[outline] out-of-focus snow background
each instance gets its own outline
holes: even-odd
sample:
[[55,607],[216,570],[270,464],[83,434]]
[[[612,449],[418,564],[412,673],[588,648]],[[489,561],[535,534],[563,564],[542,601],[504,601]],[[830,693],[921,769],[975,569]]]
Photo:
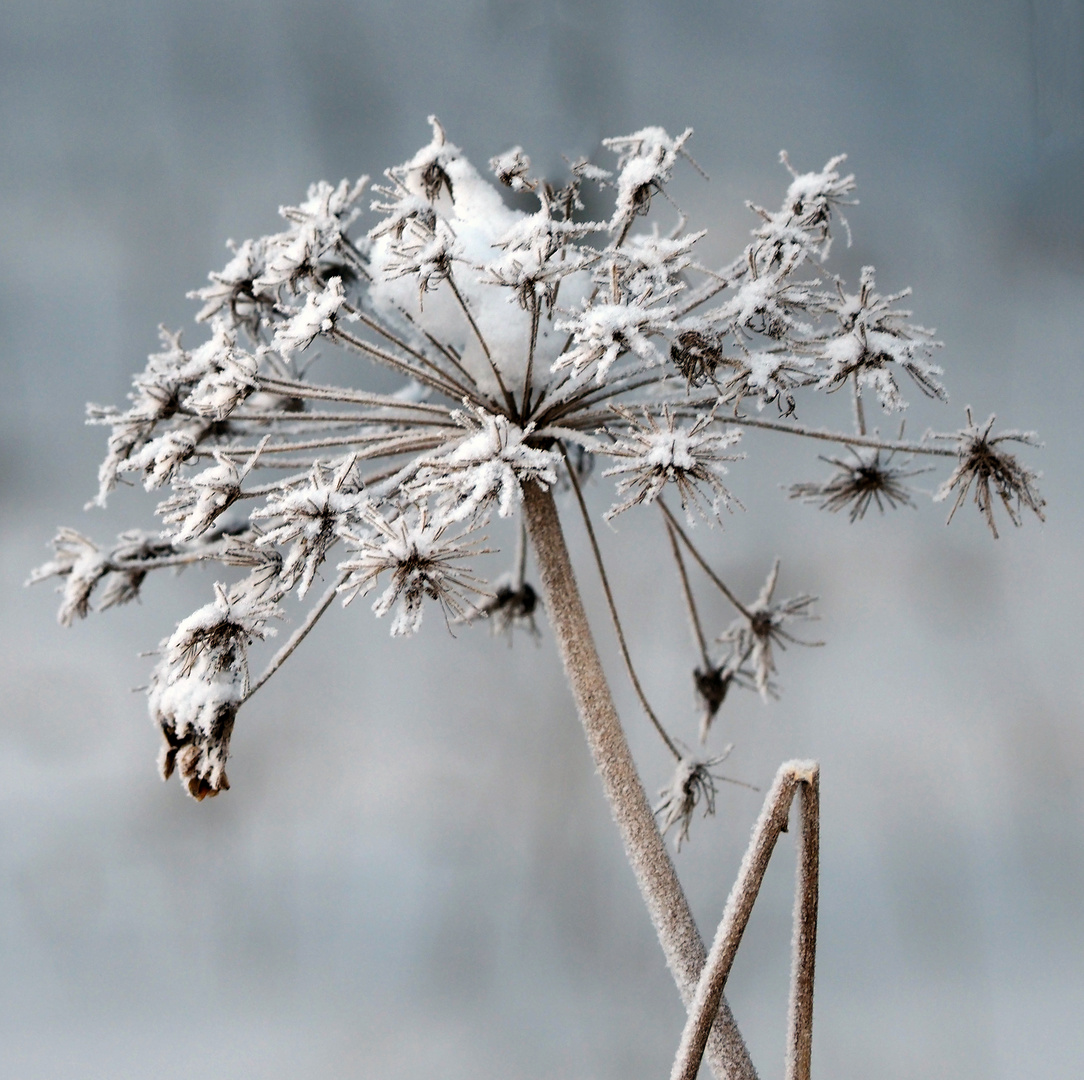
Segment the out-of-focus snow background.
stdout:
[[[3,4],[0,23],[0,1078],[611,1077],[664,1075],[680,1033],[682,1013],[602,801],[548,635],[508,647],[480,630],[449,637],[432,614],[417,639],[394,643],[363,605],[335,612],[238,721],[229,794],[200,806],[154,775],[158,739],[137,693],[151,662],[139,657],[210,593],[199,571],[152,583],[143,602],[61,631],[48,587],[20,588],[59,523],[102,537],[152,520],[147,499],[122,491],[108,511],[85,514],[105,433],[82,426],[84,401],[120,402],[163,324],[191,328],[189,291],[225,262],[224,240],[269,232],[310,181],[378,172],[426,142],[431,111],[477,164],[519,142],[544,172],[648,123],[697,130],[690,148],[712,181],[684,169],[672,189],[721,264],[739,250],[751,222],[744,199],[775,205],[787,182],[777,151],[808,169],[845,150],[860,183],[852,249],[836,248],[831,266],[852,281],[871,262],[885,291],[913,284],[916,318],[937,328],[952,404],[930,408],[911,385],[912,431],[959,426],[965,406],[1041,432],[1047,446],[1026,459],[1042,471],[1050,518],[991,540],[970,504],[946,530],[944,504],[857,523],[788,502],[779,484],[821,476],[815,447],[751,433],[733,487],[747,508],[706,540],[732,582],[752,596],[776,552],[783,557],[782,593],[819,593],[823,650],[790,649],[781,659],[782,702],[767,709],[751,695],[727,702],[717,741],[733,740],[730,774],[764,786],[783,758],[815,755],[823,764],[823,879],[813,1068],[820,1077],[1076,1078],[1084,1052],[1084,901],[1080,425],[1084,259],[1084,8],[1079,0],[710,3],[597,0],[518,2],[67,2]],[[646,683],[670,722],[693,739],[690,641],[657,521],[648,513],[601,533]],[[764,1077],[782,1069],[793,847],[784,837],[728,989]],[[705,934],[712,933],[761,797],[730,786],[677,859]],[[613,663],[621,705],[651,788],[667,769]],[[579,562],[610,662],[615,656],[591,570]]]

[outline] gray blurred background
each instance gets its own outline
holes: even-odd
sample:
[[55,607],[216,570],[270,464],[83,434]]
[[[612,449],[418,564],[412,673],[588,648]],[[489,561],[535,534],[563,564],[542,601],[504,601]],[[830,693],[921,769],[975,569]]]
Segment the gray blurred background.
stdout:
[[[480,629],[450,637],[431,614],[417,639],[393,642],[363,604],[332,614],[237,723],[228,795],[199,805],[154,775],[158,738],[137,693],[152,661],[138,657],[211,593],[206,573],[152,582],[142,603],[61,631],[49,587],[20,588],[60,523],[101,538],[152,521],[150,500],[122,491],[108,510],[85,514],[105,433],[82,426],[84,401],[120,402],[163,324],[191,328],[190,290],[228,258],[222,242],[276,230],[278,205],[297,201],[311,180],[380,172],[426,142],[431,111],[477,164],[519,142],[544,172],[648,123],[697,130],[690,148],[712,181],[684,170],[672,189],[720,264],[739,251],[751,222],[744,199],[775,205],[786,185],[778,150],[808,169],[845,150],[860,182],[852,248],[837,247],[830,266],[851,280],[871,262],[885,291],[913,285],[916,317],[942,337],[950,406],[915,405],[910,429],[959,427],[965,403],[1046,440],[1026,461],[1042,471],[1050,518],[991,539],[970,504],[946,530],[944,504],[857,523],[790,502],[780,485],[823,475],[814,445],[750,434],[733,486],[747,509],[702,538],[739,592],[754,596],[775,552],[783,557],[782,593],[817,592],[825,649],[788,649],[780,665],[783,701],[767,708],[750,694],[727,702],[714,745],[734,741],[729,774],[763,787],[786,757],[817,756],[823,767],[822,898],[813,1068],[820,1078],[1073,1078],[1084,1059],[1084,918],[1080,423],[1084,250],[1084,8],[1079,0],[659,2],[233,2],[70,2],[0,4],[0,1073],[2,1078],[648,1077],[666,1075],[683,1015],[599,791],[548,633],[509,648]],[[672,727],[693,741],[692,648],[658,522],[649,513],[601,533],[645,683]],[[782,1075],[793,847],[784,837],[727,991],[764,1077]],[[715,820],[699,821],[677,862],[706,935],[716,924],[761,796],[724,786]],[[649,789],[664,782],[667,768],[621,676],[579,527],[569,524],[570,540]],[[708,617],[721,630],[730,614],[709,602]]]

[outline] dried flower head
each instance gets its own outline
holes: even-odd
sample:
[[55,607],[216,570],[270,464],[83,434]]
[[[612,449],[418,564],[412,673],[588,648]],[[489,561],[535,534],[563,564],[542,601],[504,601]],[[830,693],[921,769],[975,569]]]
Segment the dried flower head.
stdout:
[[770,696],[770,677],[776,670],[772,647],[786,648],[786,643],[821,646],[822,642],[805,642],[792,636],[784,627],[796,620],[806,620],[815,618],[809,610],[818,598],[805,594],[779,601],[772,600],[780,569],[780,560],[776,559],[763,587],[754,602],[746,607],[718,640],[732,646],[732,656],[729,662],[735,671],[751,663],[756,688],[766,701]]
[[299,599],[305,596],[329,550],[339,538],[362,524],[371,504],[367,496],[357,489],[356,458],[352,455],[343,460],[332,474],[319,463],[315,464],[307,482],[269,495],[266,505],[253,513],[253,518],[270,519],[277,523],[254,542],[258,546],[272,551],[274,546],[292,545],[278,572],[283,590],[288,591],[297,585]]
[[696,808],[703,801],[703,817],[715,814],[716,781],[723,778],[712,773],[711,769],[726,759],[732,749],[729,745],[718,755],[708,758],[699,758],[690,754],[684,754],[679,758],[670,782],[659,790],[660,799],[654,808],[655,815],[662,818],[662,829],[664,834],[677,825],[677,847],[679,851],[683,842],[688,839],[693,815]]
[[494,634],[510,634],[518,626],[523,626],[535,639],[540,636],[535,617],[541,605],[541,601],[535,588],[528,581],[522,581],[517,585],[510,575],[498,579],[493,585],[493,595],[486,598],[459,621],[472,622],[481,619],[488,620]]
[[1041,520],[1045,520],[1043,510],[1045,503],[1035,486],[1039,477],[1037,473],[1021,465],[1013,455],[999,448],[1002,443],[1013,442],[1030,446],[1039,445],[1035,433],[1009,430],[995,436],[990,435],[996,418],[993,413],[984,425],[975,425],[969,407],[967,413],[967,426],[954,436],[937,436],[944,439],[954,438],[956,454],[959,460],[955,470],[941,486],[935,496],[936,501],[945,500],[955,490],[956,498],[949,516],[949,522],[974,485],[974,500],[995,539],[998,535],[993,510],[995,497],[999,498],[1010,520],[1018,527],[1021,523],[1021,508],[1028,508]]
[[614,412],[625,421],[624,435],[615,434],[614,444],[604,450],[605,454],[622,462],[604,471],[602,475],[620,477],[617,485],[618,495],[628,495],[624,502],[615,505],[607,514],[608,520],[638,504],[654,502],[669,482],[675,485],[687,516],[692,522],[694,509],[706,518],[705,506],[717,519],[723,508],[729,509],[734,499],[721,478],[728,473],[724,463],[739,460],[745,455],[722,452],[738,443],[742,434],[740,429],[713,430],[715,415],[700,415],[690,427],[679,426],[668,408],[663,409],[662,425],[645,409],[643,424],[627,409],[614,405]]
[[394,520],[388,520],[371,508],[365,515],[366,522],[375,530],[372,537],[345,535],[355,555],[339,565],[339,569],[348,575],[340,587],[344,605],[375,587],[381,575],[388,572],[390,579],[384,592],[373,605],[374,612],[382,617],[399,605],[391,630],[393,636],[414,634],[421,623],[425,598],[436,600],[447,617],[463,618],[469,597],[483,592],[478,579],[462,564],[464,560],[485,553],[479,542],[459,543],[464,538],[446,539],[447,523],[435,524],[430,521],[427,507],[423,504],[411,510],[403,509]]
[[868,387],[876,393],[884,410],[898,410],[904,407],[894,375],[894,366],[904,370],[927,396],[945,399],[947,395],[938,378],[944,371],[926,358],[940,343],[932,340],[933,331],[909,322],[912,312],[892,308],[895,302],[911,294],[909,289],[890,295],[881,295],[874,291],[874,268],[867,266],[862,269],[859,293],[847,294],[837,282],[838,299],[828,305],[839,320],[840,330],[828,339],[819,358],[827,365],[820,381],[821,388],[836,389],[853,379],[859,388]]
[[886,505],[892,509],[902,506],[914,506],[911,489],[902,481],[929,470],[895,468],[891,464],[894,455],[890,453],[882,457],[882,450],[862,451],[848,446],[854,461],[822,456],[821,460],[835,466],[836,470],[828,480],[822,483],[803,483],[791,485],[790,498],[801,499],[833,512],[849,507],[849,519],[852,523],[864,517],[872,502],[883,513]]
[[[824,288],[823,261],[855,182],[835,156],[821,170],[792,174],[778,210],[758,208],[750,243],[725,267],[707,268],[698,258],[704,231],[690,231],[665,190],[691,135],[650,127],[602,143],[618,157],[613,171],[580,159],[561,183],[531,176],[529,157],[519,146],[491,161],[496,183],[481,175],[433,117],[430,141],[368,193],[368,180],[314,183],[303,200],[281,208],[279,231],[233,245],[228,263],[194,294],[205,339],[190,348],[169,330],[134,380],[125,409],[90,407],[90,420],[111,430],[95,503],[134,476],[149,490],[169,487],[158,507],[169,532],[125,534],[110,548],[69,529],[58,534],[55,556],[31,580],[62,579],[64,624],[86,615],[96,588],[103,608],[135,598],[150,570],[215,563],[233,584],[219,585],[214,602],[179,624],[151,680],[150,708],[167,741],[166,767],[179,767],[193,795],[219,790],[234,716],[248,695],[247,640],[262,636],[275,604],[294,593],[309,609],[254,686],[268,679],[338,596],[348,599],[385,584],[374,607],[400,636],[418,628],[426,598],[439,602],[449,624],[486,614],[495,628],[531,622],[538,602],[519,558],[515,575],[487,586],[478,534],[494,516],[513,517],[568,476],[577,487],[598,457],[610,458],[619,496],[611,515],[660,500],[668,484],[676,487],[687,518],[716,516],[736,503],[725,482],[737,440],[757,428],[833,441],[857,457],[825,485],[801,493],[860,517],[870,503],[896,505],[910,498],[882,450],[958,459],[943,493],[971,491],[992,526],[992,491],[1016,521],[1021,504],[1042,515],[1033,476],[999,445],[1029,437],[976,429],[906,445],[866,435],[856,395],[859,433],[805,429],[794,421],[798,398],[824,391],[873,389],[886,409],[902,407],[895,380],[902,369],[932,396],[943,396],[928,334],[875,290],[872,270],[864,270],[857,294]],[[773,647],[789,640],[788,622],[808,615],[810,597],[774,602],[775,570],[759,599],[741,614],[724,636],[731,653],[715,664],[700,636],[705,731],[730,685],[751,685],[769,695]],[[346,386],[312,380],[308,361],[319,348],[369,377]],[[319,599],[310,590],[327,564],[339,571]],[[742,416],[750,401],[780,416]],[[586,216],[604,198],[612,208]]]

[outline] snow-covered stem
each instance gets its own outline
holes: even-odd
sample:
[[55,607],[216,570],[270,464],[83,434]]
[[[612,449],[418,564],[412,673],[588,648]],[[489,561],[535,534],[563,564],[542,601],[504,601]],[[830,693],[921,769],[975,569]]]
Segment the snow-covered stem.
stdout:
[[834,443],[846,446],[859,446],[898,452],[906,454],[923,454],[946,457],[957,456],[955,451],[942,446],[937,446],[924,442],[909,442],[881,439],[873,436],[850,434],[824,429],[812,428],[801,425],[752,417],[743,414],[733,417],[734,422],[740,425],[760,428]]
[[[706,952],[668,851],[657,826],[615,708],[576,583],[552,493],[531,482],[525,485],[523,506],[528,532],[539,568],[545,605],[591,752],[613,816],[621,834],[627,856],[684,1003],[691,1004]],[[720,997],[717,1020],[712,1026],[705,1053],[718,1080],[753,1080],[757,1075],[725,998]]]
[[695,1080],[704,1052],[712,1022],[723,996],[724,988],[778,837],[786,827],[791,803],[797,789],[803,789],[801,832],[798,851],[798,897],[795,910],[795,954],[788,1033],[787,1080],[808,1080],[811,1035],[813,958],[817,901],[817,848],[819,767],[815,762],[791,761],[781,765],[764,802],[701,975],[671,1073],[671,1080]]

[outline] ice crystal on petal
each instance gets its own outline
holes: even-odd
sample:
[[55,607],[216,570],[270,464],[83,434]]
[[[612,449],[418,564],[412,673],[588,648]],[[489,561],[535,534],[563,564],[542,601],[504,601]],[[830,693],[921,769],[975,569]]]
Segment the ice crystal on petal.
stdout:
[[762,335],[778,340],[790,335],[807,336],[812,332],[811,324],[798,318],[798,314],[815,311],[820,302],[819,294],[809,282],[792,280],[792,274],[797,265],[797,253],[780,264],[745,276],[733,293],[721,306],[705,314],[704,318],[723,331],[735,334],[742,341],[752,335]]
[[193,456],[203,426],[193,423],[167,432],[149,442],[138,452],[128,456],[124,471],[138,471],[144,473],[144,487],[149,491],[167,484],[176,477],[182,465]]
[[630,237],[624,248],[609,254],[605,278],[599,282],[609,288],[615,278],[619,287],[631,297],[638,300],[668,296],[684,287],[681,272],[695,265],[691,255],[692,246],[706,235],[706,230],[676,238],[662,238],[656,234]]
[[196,412],[213,420],[223,420],[256,389],[257,358],[237,347],[236,332],[217,320],[212,328],[210,341],[193,350],[191,361],[186,367],[198,376],[198,381],[186,401]]
[[323,271],[339,272],[355,264],[359,254],[346,238],[345,231],[361,212],[356,205],[367,185],[368,178],[364,177],[352,186],[344,179],[336,188],[325,182],[310,186],[307,200],[297,207],[281,207],[280,214],[292,223],[292,228],[268,239],[265,265],[261,276],[253,283],[259,290],[271,290],[276,296],[283,285],[295,291],[307,280],[319,278]]
[[770,258],[777,258],[788,248],[796,247],[822,258],[827,257],[831,240],[830,226],[832,213],[841,205],[853,204],[854,200],[845,198],[856,188],[853,173],[841,177],[837,168],[846,160],[846,155],[839,155],[829,160],[821,171],[799,174],[792,166],[784,151],[779,158],[794,177],[779,212],[770,212],[751,203],[750,207],[763,218],[764,223],[754,234],[761,242],[760,249],[775,253]]
[[453,260],[460,254],[460,246],[455,235],[443,220],[439,220],[433,232],[423,228],[415,222],[408,225],[401,238],[392,245],[386,271],[390,279],[409,277],[417,279],[419,302],[423,299],[426,292],[435,290],[439,284],[451,275]]

